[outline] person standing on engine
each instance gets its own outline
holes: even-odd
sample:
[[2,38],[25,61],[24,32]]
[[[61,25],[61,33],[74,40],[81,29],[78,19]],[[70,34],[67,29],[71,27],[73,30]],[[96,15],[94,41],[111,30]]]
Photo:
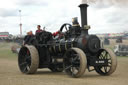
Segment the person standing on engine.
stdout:
[[37,25],[37,29],[35,34],[42,32],[44,30],[42,30],[40,25]]

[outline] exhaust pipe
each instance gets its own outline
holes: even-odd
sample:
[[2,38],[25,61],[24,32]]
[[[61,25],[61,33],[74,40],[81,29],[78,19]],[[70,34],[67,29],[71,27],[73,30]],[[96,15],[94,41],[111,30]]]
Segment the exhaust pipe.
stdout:
[[82,3],[79,5],[81,13],[81,21],[82,29],[84,29],[84,33],[87,34],[88,34],[88,29],[89,29],[87,25],[87,9],[88,5],[86,1],[87,0],[82,0]]

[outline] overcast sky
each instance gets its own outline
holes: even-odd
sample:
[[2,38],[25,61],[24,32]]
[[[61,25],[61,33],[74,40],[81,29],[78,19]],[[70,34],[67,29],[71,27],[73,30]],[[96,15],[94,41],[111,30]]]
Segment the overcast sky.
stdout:
[[[24,34],[28,31],[32,30],[35,34],[36,27],[39,23],[42,27],[43,29],[44,25],[48,31],[54,32],[58,30],[60,30],[59,29],[63,23],[71,23],[71,19],[74,17],[78,17],[79,21],[80,22],[81,22],[80,15],[80,11],[78,6],[81,2],[81,0],[2,0],[0,4],[0,32],[7,31],[11,33],[11,34],[15,34],[15,35],[20,33],[19,30],[19,25],[20,21],[19,14],[19,10],[23,10],[21,12],[22,18],[23,30],[23,34]],[[88,10],[88,24],[91,25],[91,29],[90,29],[89,33],[116,33],[121,32],[128,31],[128,0],[88,0],[89,5]]]

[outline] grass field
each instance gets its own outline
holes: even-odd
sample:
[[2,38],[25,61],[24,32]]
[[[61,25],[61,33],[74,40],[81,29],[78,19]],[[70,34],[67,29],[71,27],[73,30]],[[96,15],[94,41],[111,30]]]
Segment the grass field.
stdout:
[[9,43],[3,42],[1,43],[0,44],[0,58],[12,60],[16,60],[17,58],[17,54],[12,53],[11,48],[11,46],[16,45],[15,43]]
[[[118,66],[116,72],[109,76],[103,76],[99,75],[94,71],[95,72],[90,72],[86,71],[84,76],[80,78],[72,78],[66,75],[64,72],[60,73],[54,73],[52,72],[48,69],[44,69],[40,70],[40,68],[37,73],[33,75],[28,75],[22,74],[19,70],[17,62],[17,54],[12,53],[10,48],[11,48],[12,45],[14,45],[14,43],[0,43],[0,85],[127,85],[128,81],[128,62],[128,57],[118,57]],[[114,45],[112,45],[108,47],[110,47],[110,48]]]

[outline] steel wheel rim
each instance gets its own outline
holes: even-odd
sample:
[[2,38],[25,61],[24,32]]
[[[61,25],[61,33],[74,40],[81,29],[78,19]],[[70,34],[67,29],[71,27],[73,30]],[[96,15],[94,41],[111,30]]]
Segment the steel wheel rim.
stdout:
[[108,72],[110,71],[112,64],[112,62],[110,54],[106,51],[104,50],[99,57],[99,59],[107,59],[108,61],[108,66],[97,67],[103,72],[103,74],[109,73]]
[[[71,50],[68,51],[65,56],[68,56],[66,57],[65,57],[64,61],[65,71],[69,74],[73,76],[77,74],[79,71],[80,64],[80,60],[79,56],[76,52],[71,49]],[[79,66],[75,67],[75,64]]]
[[117,65],[117,59],[115,55],[111,50],[112,49],[106,48],[102,49],[101,49],[99,54],[101,54],[97,57],[100,59],[107,59],[108,61],[108,65],[104,66],[95,66],[95,68],[96,72],[102,75],[109,75],[113,73],[116,69]]

